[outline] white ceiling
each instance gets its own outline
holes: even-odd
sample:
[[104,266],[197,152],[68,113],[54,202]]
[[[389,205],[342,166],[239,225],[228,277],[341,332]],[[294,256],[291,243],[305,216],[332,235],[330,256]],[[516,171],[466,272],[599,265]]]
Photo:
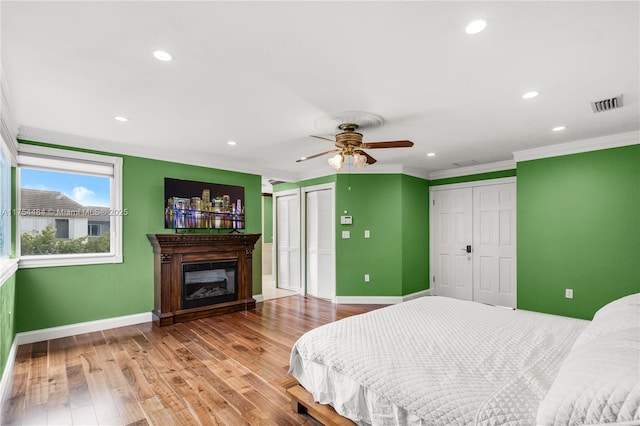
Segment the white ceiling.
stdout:
[[[384,116],[384,126],[363,134],[365,142],[405,139],[415,142],[415,147],[369,151],[379,162],[366,170],[370,173],[392,164],[428,172],[455,168],[453,163],[471,160],[488,163],[512,159],[515,151],[640,129],[639,89],[640,19],[639,2],[212,2],[162,1],[110,2],[2,1],[2,66],[11,97],[14,117],[23,135],[36,134],[41,130],[96,139],[99,148],[117,151],[242,170],[288,181],[334,172],[323,157],[296,164],[296,158],[332,149],[331,143],[308,136],[320,133],[313,123],[324,115],[344,111],[368,111]],[[594,115],[589,102],[623,94],[624,107]],[[480,17],[489,21],[485,32],[471,36],[463,32],[467,22]],[[151,53],[158,48],[172,53],[173,62],[158,62]],[[520,96],[528,90],[540,91],[539,97],[526,101]],[[126,124],[113,120],[115,114],[131,118]],[[68,137],[68,145],[81,144],[84,139]],[[563,133],[550,131],[559,124],[568,127]],[[237,141],[237,147],[227,146],[227,140]]]

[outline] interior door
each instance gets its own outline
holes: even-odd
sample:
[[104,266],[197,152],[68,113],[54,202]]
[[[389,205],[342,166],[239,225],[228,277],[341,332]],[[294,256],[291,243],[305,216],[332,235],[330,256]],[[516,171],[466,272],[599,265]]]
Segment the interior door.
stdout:
[[276,287],[292,290],[299,291],[300,287],[300,216],[299,190],[291,193],[274,194],[276,209],[275,219],[276,227],[275,233],[276,237],[276,272],[275,277]]
[[335,256],[334,239],[335,231],[334,216],[334,197],[333,188],[306,192],[305,202],[306,218],[306,265],[307,293],[313,296],[326,299],[332,299],[335,295]]
[[437,295],[467,300],[473,300],[473,276],[472,269],[473,263],[472,256],[467,247],[472,245],[472,205],[473,201],[472,188],[450,189],[452,190],[433,191],[432,206],[432,219],[434,223],[432,229],[433,246],[434,253],[432,265],[433,269],[433,284]]
[[516,304],[516,184],[511,182],[506,184],[482,186],[473,188],[473,226],[474,300],[479,302],[515,308]]

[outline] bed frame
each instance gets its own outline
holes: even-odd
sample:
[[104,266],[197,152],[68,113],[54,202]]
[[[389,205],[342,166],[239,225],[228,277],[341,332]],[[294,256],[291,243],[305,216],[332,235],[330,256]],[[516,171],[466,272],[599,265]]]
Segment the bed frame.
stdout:
[[328,426],[355,426],[356,424],[350,420],[340,415],[329,405],[321,404],[314,402],[313,396],[300,385],[296,379],[292,378],[282,385],[290,399],[292,409],[295,413],[308,415],[322,424]]

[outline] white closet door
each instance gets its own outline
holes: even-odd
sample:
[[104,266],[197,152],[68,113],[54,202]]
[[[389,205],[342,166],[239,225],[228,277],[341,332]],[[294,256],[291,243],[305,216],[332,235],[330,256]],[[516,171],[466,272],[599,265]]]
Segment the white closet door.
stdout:
[[473,299],[478,302],[515,308],[516,304],[516,183],[482,186],[473,188],[473,228],[474,294]]
[[307,256],[306,260],[307,274],[307,294],[320,298],[331,299],[335,296],[335,277],[334,222],[333,189],[324,189],[310,192],[306,192],[306,236]]
[[472,188],[451,189],[453,190],[434,191],[432,217],[435,222],[432,237],[435,241],[432,246],[435,251],[433,258],[434,278],[434,286],[437,295],[467,300],[472,300],[473,296],[472,254],[467,253],[467,245],[472,245]]
[[300,287],[300,212],[299,193],[287,195],[275,195],[276,201],[276,245],[277,249],[276,272],[276,286],[282,288],[292,290],[299,291]]

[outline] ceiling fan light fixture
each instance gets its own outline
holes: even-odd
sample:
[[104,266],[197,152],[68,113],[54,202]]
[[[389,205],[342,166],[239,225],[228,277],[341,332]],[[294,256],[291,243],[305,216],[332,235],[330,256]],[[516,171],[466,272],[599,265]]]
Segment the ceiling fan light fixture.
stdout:
[[344,160],[344,156],[340,153],[332,157],[328,160],[329,165],[337,171],[340,171],[342,167]]
[[354,153],[353,155],[354,161],[354,165],[355,165],[357,169],[361,170],[365,168],[368,164],[367,163],[367,157],[364,155],[358,153]]

